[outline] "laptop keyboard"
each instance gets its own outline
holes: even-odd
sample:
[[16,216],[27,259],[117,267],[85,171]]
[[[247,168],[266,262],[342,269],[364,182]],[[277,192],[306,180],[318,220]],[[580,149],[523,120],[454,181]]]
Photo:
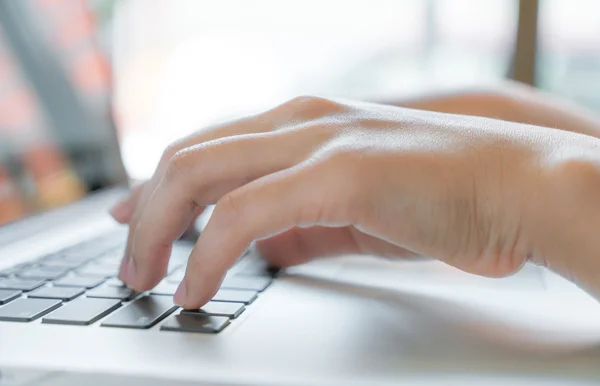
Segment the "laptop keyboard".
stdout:
[[176,243],[169,263],[168,274],[153,290],[138,294],[126,287],[117,277],[126,237],[120,232],[99,237],[56,252],[33,261],[0,271],[0,322],[30,322],[40,319],[43,324],[53,324],[83,326],[98,324],[102,327],[140,329],[148,329],[162,322],[159,330],[166,331],[201,333],[217,333],[223,330],[265,291],[276,277],[277,272],[268,268],[264,262],[248,254],[240,259],[224,280],[220,289],[209,303],[199,310],[183,310],[172,303],[172,297],[185,272],[185,265],[192,245],[181,243]]

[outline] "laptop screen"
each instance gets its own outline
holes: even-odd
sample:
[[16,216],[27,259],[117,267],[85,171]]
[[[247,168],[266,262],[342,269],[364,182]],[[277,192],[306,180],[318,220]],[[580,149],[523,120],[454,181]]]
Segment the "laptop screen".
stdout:
[[45,0],[21,0],[17,1],[0,1],[0,225],[40,212],[68,204],[98,190],[124,181],[125,177],[120,158],[112,116],[110,98],[111,81],[109,59],[99,40],[100,22],[86,0],[55,1]]

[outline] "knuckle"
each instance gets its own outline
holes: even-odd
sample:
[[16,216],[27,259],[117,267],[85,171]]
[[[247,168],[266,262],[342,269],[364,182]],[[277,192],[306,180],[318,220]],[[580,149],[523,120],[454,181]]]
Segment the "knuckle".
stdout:
[[175,153],[171,157],[168,161],[164,178],[169,182],[178,181],[185,181],[186,179],[181,177],[184,177],[187,170],[189,169],[191,160],[190,159],[190,152],[185,150],[180,150]]
[[163,152],[163,153],[160,159],[160,164],[163,165],[168,165],[168,164],[173,157],[182,149],[181,145],[177,142],[175,142],[167,147]]
[[315,118],[338,113],[344,110],[344,107],[339,103],[333,100],[321,97],[313,96],[298,96],[285,103],[281,106],[283,110],[292,112],[298,114],[305,115],[311,118]]

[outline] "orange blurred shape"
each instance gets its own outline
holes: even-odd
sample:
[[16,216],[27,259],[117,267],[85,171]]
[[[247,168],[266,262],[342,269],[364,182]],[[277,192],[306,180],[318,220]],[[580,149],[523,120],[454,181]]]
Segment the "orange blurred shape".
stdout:
[[21,197],[16,187],[8,174],[0,164],[0,224],[4,224],[18,219],[26,214],[26,209]]
[[66,159],[56,147],[56,146],[46,143],[39,143],[27,147],[23,153],[23,162],[26,168],[29,172],[34,180],[40,179],[44,177],[58,172],[66,168]]
[[37,182],[37,195],[36,199],[38,208],[45,209],[50,209],[71,203],[80,199],[86,194],[85,190],[76,175],[71,170],[64,170],[59,173],[47,177]]
[[29,147],[23,154],[23,162],[33,181],[36,191],[36,202],[38,207],[42,209],[47,209],[52,208],[72,202],[82,197],[86,194],[86,189],[70,166],[65,158],[56,147],[50,144],[40,144]]
[[103,57],[100,56],[98,52],[91,49],[84,54],[77,58],[74,64],[73,75],[75,81],[79,88],[89,91],[105,91],[110,80],[110,75],[108,71],[108,67],[103,65]]

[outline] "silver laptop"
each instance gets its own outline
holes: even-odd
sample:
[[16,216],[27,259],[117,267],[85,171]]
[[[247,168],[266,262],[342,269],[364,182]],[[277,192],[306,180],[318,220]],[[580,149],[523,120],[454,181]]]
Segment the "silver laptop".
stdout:
[[117,138],[109,107],[110,92],[84,93],[38,27],[46,18],[34,19],[26,1],[4,1],[0,2],[0,59],[10,58],[16,65],[10,82],[0,80],[0,102],[17,79],[21,91],[30,92],[37,104],[28,115],[13,114],[0,125],[0,292],[0,385],[395,385],[596,384],[600,379],[600,307],[593,299],[569,283],[537,267],[527,266],[515,276],[503,279],[485,279],[463,273],[431,261],[390,261],[375,257],[351,256],[320,260],[282,272],[269,269],[254,250],[247,252],[229,272],[220,292],[201,310],[187,314],[173,304],[172,297],[194,240],[178,240],[171,257],[168,276],[152,291],[134,294],[116,278],[127,232],[107,215],[108,208],[127,192],[127,179],[119,155]]

